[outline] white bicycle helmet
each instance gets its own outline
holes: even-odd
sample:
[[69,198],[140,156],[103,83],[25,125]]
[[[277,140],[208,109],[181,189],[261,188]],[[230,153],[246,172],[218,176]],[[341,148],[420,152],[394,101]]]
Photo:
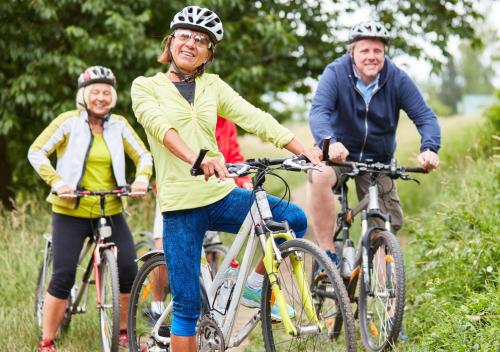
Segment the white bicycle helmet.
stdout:
[[111,69],[101,66],[91,66],[86,69],[78,78],[78,88],[82,88],[94,83],[106,83],[114,87],[116,86],[116,79]]
[[187,6],[175,15],[169,27],[172,31],[178,28],[185,28],[206,33],[215,44],[220,42],[223,37],[223,25],[216,13],[208,9],[195,6]]
[[358,24],[352,27],[349,33],[349,43],[355,42],[361,39],[370,38],[374,38],[382,40],[386,44],[388,44],[391,38],[390,34],[386,28],[381,22],[373,21],[366,21]]

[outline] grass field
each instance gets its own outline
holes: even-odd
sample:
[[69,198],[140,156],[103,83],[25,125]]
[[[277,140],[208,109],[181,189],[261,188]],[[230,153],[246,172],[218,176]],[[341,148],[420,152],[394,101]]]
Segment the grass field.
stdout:
[[[1,305],[0,312],[2,349],[8,351],[33,351],[39,337],[39,332],[34,323],[33,311],[35,282],[43,246],[42,234],[50,230],[50,209],[47,203],[41,200],[47,189],[40,189],[29,195],[21,195],[18,199],[18,210],[10,213],[2,213],[0,220],[0,263],[1,267],[0,294]],[[450,182],[450,177],[461,177],[470,148],[475,142],[473,132],[482,119],[470,117],[457,117],[441,120],[443,134],[443,149],[441,153],[443,164],[441,170],[425,177],[420,187],[401,185],[400,192],[404,207],[407,211],[410,236],[415,236],[412,222],[418,222],[422,215],[422,208],[430,205],[432,201]],[[78,352],[100,350],[96,309],[89,300],[89,313],[75,316],[69,331],[60,341],[60,351]],[[418,136],[413,127],[407,120],[402,120],[398,136],[399,145],[398,158],[406,163],[412,162],[417,152]],[[134,231],[152,228],[153,200],[131,202],[129,224]],[[249,157],[288,155],[250,136],[246,136],[241,139],[243,153]],[[289,126],[306,143],[313,143],[306,125],[296,123]],[[289,181],[294,189],[299,189],[305,181],[305,175],[295,175]],[[409,287],[416,292],[420,292],[426,284],[418,282],[418,276],[410,278]],[[426,350],[418,346],[423,341],[419,338],[403,347],[404,350]],[[413,311],[419,302],[416,297],[410,304]],[[418,315],[410,313],[412,324],[419,319]],[[407,265],[414,266],[413,257],[408,257]],[[416,328],[409,328],[410,332],[418,335],[420,330]],[[252,335],[261,335],[259,326]],[[259,351],[255,344],[248,351]],[[279,184],[273,186],[279,194]],[[410,242],[410,247],[416,246],[415,242]],[[425,300],[425,295],[419,298]]]

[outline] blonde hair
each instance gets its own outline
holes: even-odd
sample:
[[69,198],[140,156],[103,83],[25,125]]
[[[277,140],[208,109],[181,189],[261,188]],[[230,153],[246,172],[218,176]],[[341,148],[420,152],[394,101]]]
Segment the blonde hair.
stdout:
[[[91,90],[92,89],[89,89],[93,84],[88,85],[88,86],[78,89],[76,96],[76,106],[78,110],[86,110],[86,108],[89,104],[89,98]],[[109,107],[111,109],[115,107],[117,102],[117,93],[115,87],[114,87],[110,85],[111,89],[111,94],[112,98],[111,103]]]

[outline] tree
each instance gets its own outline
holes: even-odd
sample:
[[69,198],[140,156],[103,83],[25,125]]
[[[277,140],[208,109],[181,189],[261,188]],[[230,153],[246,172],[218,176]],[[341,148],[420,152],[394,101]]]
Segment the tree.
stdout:
[[[58,0],[14,0],[0,2],[0,50],[2,57],[0,65],[0,198],[7,207],[14,188],[32,187],[40,182],[28,165],[26,155],[28,147],[45,125],[58,114],[74,107],[75,82],[78,75],[85,67],[97,64],[111,67],[118,78],[119,101],[116,111],[131,117],[129,88],[132,81],[137,76],[157,71],[161,68],[155,64],[161,38],[168,32],[169,23],[175,12],[185,6],[185,2],[172,0]],[[410,1],[368,0],[349,3],[333,1],[328,9],[322,1],[285,0],[276,1],[206,0],[192,3],[214,9],[224,21],[225,35],[223,44],[218,47],[212,70],[216,72],[251,102],[265,109],[270,108],[261,98],[264,92],[270,94],[291,89],[299,93],[307,93],[310,88],[303,83],[306,77],[316,78],[322,71],[325,65],[344,51],[345,43],[338,42],[335,35],[341,27],[337,20],[338,12],[351,12],[360,6],[371,6],[375,17],[389,24],[391,31],[398,36],[394,41],[394,48],[417,56],[423,51],[406,38],[416,35],[444,50],[448,35],[455,34],[475,40],[471,22],[480,16],[469,0],[438,1],[430,0]]]
[[483,50],[480,48],[473,48],[469,42],[464,41],[460,45],[461,58],[460,63],[460,70],[463,80],[463,94],[493,94],[494,88],[491,82],[491,78],[493,77],[493,70],[490,64],[482,59]]
[[442,79],[441,90],[439,95],[440,101],[451,108],[451,113],[456,114],[458,110],[457,106],[461,99],[462,95],[461,88],[458,81],[459,77],[457,71],[454,59],[450,57],[444,70],[442,75]]

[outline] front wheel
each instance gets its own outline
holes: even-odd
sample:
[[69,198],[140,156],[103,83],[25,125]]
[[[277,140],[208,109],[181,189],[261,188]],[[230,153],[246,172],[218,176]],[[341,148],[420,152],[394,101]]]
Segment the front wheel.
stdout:
[[[164,343],[155,339],[153,329],[160,316],[172,299],[168,278],[166,266],[163,255],[157,255],[150,258],[141,266],[132,286],[128,314],[128,325],[129,347],[130,351],[137,352],[141,351],[162,350],[168,351],[168,342]],[[159,331],[160,335],[166,338],[170,337],[171,317],[170,315],[162,324]]]
[[[391,349],[396,341],[402,324],[405,298],[405,276],[403,262],[403,257],[400,246],[393,234],[387,231],[374,230],[369,234],[368,263],[369,279],[362,270],[360,281],[359,303],[360,325],[363,344],[367,350],[377,352]],[[364,282],[368,282],[368,291]]]
[[99,307],[101,339],[103,350],[105,352],[116,352],[118,347],[120,316],[120,302],[119,281],[116,258],[111,249],[105,249],[101,254],[101,262],[99,266],[99,276],[100,288],[99,293],[101,301]]
[[[295,327],[302,330],[297,337],[285,332],[284,325],[276,315],[277,307],[273,308],[275,300],[267,274],[263,284],[261,309],[262,329],[266,351],[356,351],[356,343],[355,324],[348,296],[339,274],[331,261],[321,249],[309,241],[301,239],[293,239],[285,242],[279,246],[283,260],[278,267],[277,276],[279,284],[288,304],[289,315]],[[332,339],[334,318],[340,314],[344,323],[344,341]],[[293,272],[293,262],[302,264],[303,272]],[[316,325],[311,317],[311,304],[319,321]],[[316,289],[314,282],[319,280],[323,282],[320,290]],[[307,296],[312,297],[312,302],[306,304]],[[319,273],[315,270],[319,266],[325,268]],[[300,291],[304,291],[303,296]],[[327,299],[330,303],[326,304]],[[322,278],[318,278],[321,274]]]

